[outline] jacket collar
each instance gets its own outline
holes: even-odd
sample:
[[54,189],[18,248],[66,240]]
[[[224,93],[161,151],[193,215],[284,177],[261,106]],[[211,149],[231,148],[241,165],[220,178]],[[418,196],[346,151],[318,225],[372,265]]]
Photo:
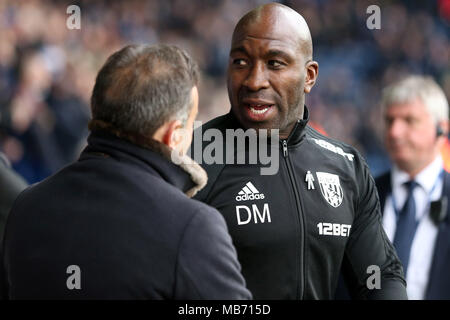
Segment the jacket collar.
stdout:
[[304,136],[306,131],[304,130],[309,120],[309,111],[305,104],[304,109],[303,119],[299,119],[288,137],[287,142],[290,145],[294,145],[298,143],[302,140]]
[[[304,130],[309,120],[309,111],[306,105],[304,107],[303,119],[298,119],[293,129],[287,139],[288,145],[294,145],[298,143],[302,140],[304,136],[306,131]],[[231,109],[228,115],[230,120],[228,124],[227,128],[232,129],[243,128]]]
[[192,197],[206,185],[207,179],[206,172],[188,156],[180,156],[169,147],[155,140],[133,133],[127,133],[118,129],[107,123],[99,120],[91,120],[89,127],[91,133],[88,138],[88,145],[80,156],[80,161],[86,158],[93,154],[100,154],[132,162],[140,166],[145,170],[156,172],[160,177],[170,184],[183,191],[187,196]]

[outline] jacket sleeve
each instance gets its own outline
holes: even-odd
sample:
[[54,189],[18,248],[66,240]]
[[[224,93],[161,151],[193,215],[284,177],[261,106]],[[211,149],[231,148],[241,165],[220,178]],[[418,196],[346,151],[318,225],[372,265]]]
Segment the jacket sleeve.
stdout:
[[[352,298],[357,299],[393,299],[398,300],[407,299],[406,288],[406,283],[404,279],[402,266],[391,243],[387,237],[382,226],[379,200],[374,181],[363,158],[359,154],[355,159],[357,184],[358,186],[355,217],[346,248],[342,268],[342,273]],[[380,282],[378,286],[377,281],[378,273]]]
[[177,266],[175,295],[175,299],[206,299],[210,300],[221,299],[227,300],[252,299],[251,293],[247,290],[235,249],[229,236],[226,224],[222,216],[214,209],[206,206],[202,206],[203,210],[196,213],[187,226],[180,244]]

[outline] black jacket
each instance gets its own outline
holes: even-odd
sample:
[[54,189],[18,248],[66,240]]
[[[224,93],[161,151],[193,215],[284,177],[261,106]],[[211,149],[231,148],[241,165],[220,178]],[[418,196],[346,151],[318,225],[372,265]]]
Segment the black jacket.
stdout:
[[[224,216],[237,251],[247,285],[255,299],[333,299],[341,266],[346,273],[347,281],[357,297],[363,299],[406,299],[406,292],[401,265],[392,246],[382,228],[379,202],[372,177],[364,160],[354,148],[326,137],[307,126],[308,112],[305,106],[305,118],[299,121],[287,140],[279,140],[279,172],[275,175],[260,175],[261,164],[202,164],[209,176],[208,185],[195,197],[218,209]],[[207,123],[198,130],[219,129],[225,137],[225,129],[235,129],[241,126],[231,112]],[[381,290],[367,288],[366,280],[373,273],[367,269],[372,265],[378,266],[381,271]],[[309,190],[305,180],[308,172],[312,173],[314,188]],[[195,146],[200,144],[193,141],[191,153],[195,154]],[[203,143],[204,151],[208,143]],[[235,161],[239,152],[234,155]]]
[[8,215],[16,197],[28,186],[25,180],[15,172],[12,169],[9,163],[4,155],[0,152],[0,220],[0,252],[3,238],[4,230],[7,218]]
[[27,184],[23,178],[13,171],[8,160],[4,154],[0,152],[0,223],[0,298],[4,295],[5,287],[4,279],[2,276],[3,272],[2,253],[2,247],[4,231],[8,215],[16,198],[27,186]]
[[[224,221],[218,211],[188,197],[182,193],[195,187],[188,173],[162,155],[162,146],[155,143],[148,148],[140,147],[110,134],[97,131],[90,135],[86,149],[82,153],[80,159],[49,178],[23,192],[15,203],[7,224],[4,247],[4,260],[9,298],[16,299],[192,299],[245,299],[251,297],[245,285],[231,240]],[[66,269],[73,264],[81,269],[81,289],[69,290],[66,282],[75,283],[73,271]]]

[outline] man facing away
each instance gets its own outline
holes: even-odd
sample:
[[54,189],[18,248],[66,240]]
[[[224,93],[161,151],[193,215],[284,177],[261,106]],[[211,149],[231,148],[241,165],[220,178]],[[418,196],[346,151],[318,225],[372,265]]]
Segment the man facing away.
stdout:
[[251,299],[240,271],[240,266],[223,218],[217,211],[191,198],[206,182],[205,172],[196,164],[183,156],[190,144],[193,124],[198,108],[198,70],[194,61],[183,51],[173,46],[131,45],[113,54],[107,61],[98,74],[92,96],[92,118],[87,146],[78,160],[51,177],[23,192],[12,209],[6,228],[4,248],[4,265],[8,299]]
[[[202,163],[209,176],[208,185],[195,197],[219,209],[227,222],[247,284],[255,299],[333,299],[342,264],[354,298],[363,299],[406,299],[405,283],[400,263],[391,244],[383,231],[378,199],[374,183],[364,160],[354,148],[324,136],[308,126],[308,109],[304,106],[305,94],[310,92],[318,76],[318,63],[313,60],[312,40],[307,24],[299,14],[286,6],[272,3],[258,7],[241,18],[233,31],[228,69],[228,91],[231,104],[230,113],[212,120],[200,128],[204,132],[211,129],[225,133],[230,129],[279,130],[274,161],[278,161],[279,167],[275,174],[262,175],[261,164],[237,163],[218,164]],[[368,278],[377,272],[380,285],[373,286]],[[196,154],[198,143],[194,140],[190,149]],[[240,152],[226,154],[235,161]],[[204,153],[210,149],[208,143],[201,143]],[[251,153],[251,145],[243,153]]]

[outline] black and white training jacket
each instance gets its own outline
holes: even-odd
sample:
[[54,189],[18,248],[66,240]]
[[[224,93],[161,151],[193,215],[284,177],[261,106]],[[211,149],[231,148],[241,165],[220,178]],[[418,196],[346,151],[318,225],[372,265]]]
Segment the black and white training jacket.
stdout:
[[[365,161],[355,148],[322,135],[307,125],[309,112],[305,106],[304,119],[298,121],[288,139],[279,141],[278,155],[279,169],[276,175],[261,175],[262,164],[201,164],[209,175],[208,185],[195,197],[219,210],[224,217],[238,254],[246,284],[255,299],[333,299],[341,269],[345,280],[354,298],[363,299],[406,299],[406,287],[401,264],[382,227],[379,201],[374,182]],[[206,123],[199,130],[217,129],[226,137],[225,130],[242,128],[235,116],[231,112]],[[201,145],[194,140],[191,146],[191,154],[195,152],[194,146]],[[201,142],[203,152],[210,142]],[[378,275],[381,282],[377,286]],[[245,152],[250,152],[247,145]]]

